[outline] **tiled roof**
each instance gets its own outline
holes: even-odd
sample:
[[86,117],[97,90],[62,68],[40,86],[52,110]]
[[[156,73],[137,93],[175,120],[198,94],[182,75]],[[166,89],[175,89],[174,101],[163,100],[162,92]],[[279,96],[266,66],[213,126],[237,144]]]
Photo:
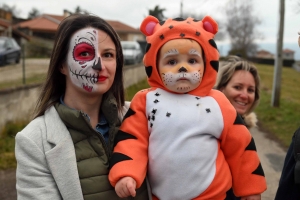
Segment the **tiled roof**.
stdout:
[[[19,23],[15,26],[17,26],[21,28],[27,28],[36,31],[54,32],[56,31],[59,24],[65,17],[66,16],[53,15],[49,14],[45,14],[33,19]],[[106,20],[117,32],[136,33],[140,33],[140,31],[139,30],[122,23],[118,21],[110,20]]]
[[17,27],[22,28],[27,28],[32,30],[35,31],[55,32],[58,26],[62,19],[64,19],[64,16],[61,16],[44,14],[31,20],[26,21],[16,24]]
[[0,19],[0,26],[7,28],[9,27],[10,23],[7,21],[3,19]]
[[283,53],[294,53],[295,51],[288,49],[283,49]]

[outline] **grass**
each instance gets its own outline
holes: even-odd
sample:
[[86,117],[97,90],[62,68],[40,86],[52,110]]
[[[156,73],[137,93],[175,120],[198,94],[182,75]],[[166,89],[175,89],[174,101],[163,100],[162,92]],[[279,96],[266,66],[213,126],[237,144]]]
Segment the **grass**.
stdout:
[[262,65],[256,64],[260,75],[261,81],[261,99],[259,104],[255,111],[258,117],[260,124],[260,128],[270,133],[282,143],[285,148],[290,144],[292,136],[295,131],[300,125],[300,88],[299,83],[300,77],[300,73],[291,68],[286,67],[282,68],[281,85],[280,94],[279,107],[275,107],[271,106],[272,90],[274,71],[273,66],[267,65]]
[[[46,78],[44,73],[42,74],[35,74],[25,79],[25,84],[34,84],[43,83],[43,82],[45,79]],[[13,87],[23,86],[24,85],[23,83],[23,79],[19,79],[21,80],[15,80],[8,82],[1,82],[0,85],[0,90],[2,89],[6,89],[11,87],[13,84]]]
[[15,145],[15,137],[16,133],[23,129],[26,126],[27,122],[25,121],[19,121],[17,122],[10,122],[6,124],[0,135],[1,135],[0,142],[0,169],[5,169],[14,168],[16,167],[16,163],[14,151]]
[[126,89],[126,101],[131,101],[131,100],[138,91],[144,89],[149,88],[149,85],[146,78],[145,80],[143,80],[137,84],[131,86]]
[[[283,67],[282,72],[280,107],[272,107],[271,104],[273,77],[274,70],[273,66],[256,64],[261,78],[261,99],[259,104],[255,111],[259,120],[259,128],[269,133],[273,137],[274,137],[280,141],[284,147],[287,147],[290,143],[293,134],[300,124],[300,86],[298,82],[300,79],[300,73],[291,68]],[[0,140],[0,169],[15,168],[16,164],[14,152],[14,146],[15,142],[14,137],[17,132],[23,129],[27,122],[8,123],[0,135],[3,137]],[[131,86],[126,89],[126,100],[130,101],[138,90],[144,89],[149,87],[146,79],[135,85]],[[26,80],[26,83],[35,83],[42,82],[40,74]],[[0,88],[5,87],[0,83]],[[20,84],[19,81],[13,84]]]

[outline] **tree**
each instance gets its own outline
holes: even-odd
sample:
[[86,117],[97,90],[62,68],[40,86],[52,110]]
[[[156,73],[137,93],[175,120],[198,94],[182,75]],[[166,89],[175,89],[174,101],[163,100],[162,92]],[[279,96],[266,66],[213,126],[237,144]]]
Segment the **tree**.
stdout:
[[230,54],[239,54],[244,57],[248,57],[253,55],[257,50],[257,45],[255,42],[256,39],[260,39],[262,37],[261,33],[257,32],[256,28],[261,22],[258,17],[254,13],[253,4],[252,0],[245,1],[233,0],[229,0],[227,4],[225,9],[225,13],[227,18],[225,24],[226,30],[228,34],[231,43],[231,47]]
[[28,13],[28,19],[32,19],[37,17],[41,15],[39,11],[35,8],[31,8],[33,9]]
[[79,6],[78,5],[75,9],[75,13],[78,13],[76,14],[80,13],[84,14],[88,14],[88,11],[87,11],[83,9]]
[[17,10],[15,4],[14,6],[10,6],[4,3],[3,5],[2,3],[1,9],[2,9],[11,13],[13,17],[18,17],[20,12],[20,11]]
[[165,18],[164,14],[162,13],[167,9],[163,8],[159,8],[159,7],[157,4],[153,10],[149,9],[149,15],[151,15],[155,17],[160,21],[163,21]]

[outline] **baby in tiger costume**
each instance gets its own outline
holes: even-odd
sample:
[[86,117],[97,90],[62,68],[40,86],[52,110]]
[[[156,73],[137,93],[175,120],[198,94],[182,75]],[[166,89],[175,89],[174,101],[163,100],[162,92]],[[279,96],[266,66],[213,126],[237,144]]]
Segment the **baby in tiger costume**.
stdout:
[[148,16],[143,21],[140,27],[141,32],[146,35],[147,43],[146,51],[143,61],[151,88],[140,91],[133,98],[129,109],[124,118],[120,129],[116,137],[114,152],[111,161],[109,179],[120,197],[135,196],[135,189],[140,187],[147,174],[149,179],[153,199],[170,200],[197,199],[204,199],[225,200],[226,192],[232,187],[236,196],[256,200],[260,199],[260,194],[266,190],[266,182],[257,152],[253,138],[234,108],[222,93],[213,89],[216,79],[219,55],[216,44],[213,39],[218,30],[218,24],[208,15],[201,20],[176,18],[160,22],[154,16]]

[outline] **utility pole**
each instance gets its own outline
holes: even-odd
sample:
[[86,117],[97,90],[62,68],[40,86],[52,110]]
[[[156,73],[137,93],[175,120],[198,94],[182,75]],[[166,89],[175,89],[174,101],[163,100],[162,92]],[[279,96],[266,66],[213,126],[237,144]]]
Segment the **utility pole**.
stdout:
[[182,0],[181,0],[180,7],[180,16],[182,19],[183,15],[183,5]]
[[275,59],[274,73],[273,82],[273,88],[272,93],[271,106],[275,107],[279,107],[281,83],[281,77],[283,62],[283,58],[282,52],[283,42],[284,22],[285,4],[285,0],[278,0],[280,1],[279,8],[279,26],[277,38],[277,47]]

